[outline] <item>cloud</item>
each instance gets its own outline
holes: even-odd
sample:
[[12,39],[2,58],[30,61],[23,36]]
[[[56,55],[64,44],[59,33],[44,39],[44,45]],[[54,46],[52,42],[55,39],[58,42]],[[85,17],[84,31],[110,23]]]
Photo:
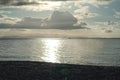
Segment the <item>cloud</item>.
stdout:
[[[111,0],[0,0],[0,7],[3,8],[18,8],[27,10],[32,11],[51,11],[58,10],[63,11],[67,10],[68,11],[72,11],[70,10],[76,8],[80,9],[82,7],[82,3],[84,6],[84,4],[88,4],[92,5],[91,4],[97,7],[99,7],[99,5],[106,5],[110,3],[111,2],[113,1]],[[86,13],[87,16],[85,17],[91,18],[98,15],[97,13],[90,13],[88,14]],[[83,18],[81,14],[81,16],[77,14],[74,16],[77,17],[79,19],[85,18],[84,17]]]
[[120,12],[116,12],[116,15],[120,16]]
[[40,18],[34,18],[30,17],[26,17],[24,18],[20,21],[16,23],[13,27],[22,28],[40,28],[42,21],[42,19]]
[[5,16],[1,15],[0,14],[0,18],[3,18]]
[[84,6],[79,9],[76,9],[74,12],[74,16],[79,20],[81,20],[87,18],[92,18],[98,16],[98,14],[97,13],[93,13],[89,11],[89,7],[88,6]]
[[111,20],[106,20],[108,21],[103,21],[95,22],[97,26],[98,25],[100,26],[103,27],[101,26],[106,27],[111,26],[115,26],[118,22],[113,21]]
[[117,29],[119,29],[119,21],[115,21],[109,20],[107,21],[95,22],[95,24],[99,30],[101,30],[103,32],[109,33],[113,32]]
[[107,21],[107,25],[114,25],[117,24],[113,21],[109,21],[111,20]]
[[109,33],[114,32],[111,30],[107,30],[104,32]]
[[82,29],[92,29],[87,26],[88,24],[85,22],[79,22],[75,24],[74,25],[74,26]]
[[76,0],[78,1],[73,1],[76,7],[79,7],[77,8],[82,7],[79,5],[85,4],[89,4],[99,8],[100,5],[107,5],[114,1],[115,0]]
[[[106,5],[110,3],[111,2],[113,1],[111,0],[0,0],[0,7],[9,7],[16,8],[20,8],[28,10],[38,11],[49,10],[59,10],[68,9],[69,7],[69,9],[74,6],[75,7],[81,7],[81,4],[91,4],[97,7],[99,7],[99,5]],[[75,5],[70,5],[73,4]]]
[[66,11],[64,12],[54,11],[52,15],[48,18],[48,26],[55,28],[60,28],[65,29],[63,28],[68,28],[68,29],[73,27],[73,26],[77,21],[77,19],[70,13]]
[[10,14],[12,12],[8,11],[0,10],[0,14]]
[[83,29],[87,28],[87,23],[82,23],[78,24],[77,21],[77,20],[72,14],[67,11],[63,12],[58,11],[54,11],[49,17],[44,19],[40,18],[26,17],[21,20],[17,21],[16,23],[11,26],[14,28],[26,28],[41,29]]
[[0,28],[12,28],[12,24],[6,23],[0,23]]
[[0,14],[0,23],[2,23],[6,24],[4,23],[9,24],[14,24],[19,21],[21,20],[18,18],[9,17],[6,15]]
[[0,0],[0,7],[3,8],[7,8],[5,7],[9,8],[7,7],[12,8],[20,8],[28,10],[37,11],[50,10],[55,10],[60,8],[62,2],[60,1],[53,1],[47,0],[49,1],[45,0],[46,1],[38,0]]
[[18,7],[20,8],[28,10],[37,11],[48,11],[59,10],[61,8],[62,2],[60,1],[39,1],[39,5],[33,5]]
[[93,4],[94,6],[99,7],[99,5],[106,5],[110,4],[113,0],[92,0],[91,2],[89,1],[87,2]]
[[50,16],[50,17],[45,19],[39,18],[26,17],[24,18],[19,22],[14,25],[17,26],[21,28],[21,27],[24,28],[33,28],[48,29],[68,29],[73,28],[73,23],[74,25],[77,21],[77,20],[73,15],[68,12],[64,12],[54,11]]
[[95,22],[96,24],[97,25],[101,27],[116,27],[117,26],[119,22],[110,20],[106,21],[100,21],[102,22],[98,21],[100,22]]
[[0,0],[0,5],[7,6],[16,6],[29,5],[38,4],[38,1],[37,3],[38,0]]
[[114,17],[119,19],[120,17],[120,12],[119,11],[115,11],[115,13]]

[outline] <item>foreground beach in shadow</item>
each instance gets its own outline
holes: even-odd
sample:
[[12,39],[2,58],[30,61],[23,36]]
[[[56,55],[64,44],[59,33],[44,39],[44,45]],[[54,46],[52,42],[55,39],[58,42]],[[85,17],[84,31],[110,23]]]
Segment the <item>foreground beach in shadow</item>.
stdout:
[[79,65],[67,64],[51,63],[42,62],[20,61],[0,61],[0,79],[3,80],[120,80],[119,73],[120,75],[120,67],[106,66],[101,66],[85,65]]

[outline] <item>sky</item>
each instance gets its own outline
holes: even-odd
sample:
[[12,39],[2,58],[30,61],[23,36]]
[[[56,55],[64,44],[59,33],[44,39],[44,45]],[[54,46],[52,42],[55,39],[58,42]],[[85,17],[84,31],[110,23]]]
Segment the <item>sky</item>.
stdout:
[[[36,29],[41,31],[41,32],[45,34],[52,33],[55,35],[57,35],[61,33],[64,37],[64,35],[72,35],[72,37],[77,35],[79,37],[81,37],[81,33],[83,38],[83,36],[89,37],[90,36],[89,34],[96,37],[96,36],[101,37],[101,35],[104,37],[108,36],[120,38],[120,0],[61,0],[63,1],[57,0],[0,0],[0,31],[3,35],[4,32],[6,34],[6,31],[9,31],[14,32],[16,28],[17,30],[24,29],[30,33],[34,33],[33,31],[37,32],[36,31],[31,29]],[[7,35],[11,32],[7,32],[8,33]],[[39,34],[41,34],[40,31]],[[29,32],[28,30],[29,28]]]

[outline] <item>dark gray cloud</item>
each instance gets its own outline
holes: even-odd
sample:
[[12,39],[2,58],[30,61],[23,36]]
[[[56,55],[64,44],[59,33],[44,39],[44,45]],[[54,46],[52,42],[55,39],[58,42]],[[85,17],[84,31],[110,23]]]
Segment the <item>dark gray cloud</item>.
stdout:
[[26,17],[24,18],[20,21],[16,23],[13,27],[22,28],[40,28],[41,26],[42,20],[44,19],[38,18]]
[[10,5],[14,6],[18,6],[27,5],[39,4],[37,1],[33,0],[29,1],[31,0],[0,0],[0,5],[6,6],[10,6]]
[[109,21],[108,20],[107,25],[115,25],[115,22],[113,21]]
[[70,13],[66,11],[67,12],[63,12],[55,11],[53,13],[48,19],[47,25],[51,27],[52,28],[58,28],[62,29],[60,28],[64,29],[68,28],[66,29],[70,28],[68,29],[73,28],[73,26],[76,22],[77,24],[77,19]]
[[86,26],[89,25],[85,22],[81,22],[74,25],[76,28],[87,29],[91,29]]
[[[39,4],[39,1],[85,1],[83,0],[0,0],[0,5],[13,5],[18,6],[25,5],[38,4]],[[113,0],[93,0],[95,1],[105,2],[109,2]],[[92,0],[91,0],[91,1],[92,1]]]
[[12,24],[0,23],[0,28],[12,28]]
[[0,14],[0,18],[3,18],[5,16],[1,15]]
[[[68,1],[66,0],[0,0],[0,5],[7,6],[11,6],[9,5],[16,6],[29,5],[38,4],[42,4],[38,2],[41,1]],[[70,1],[71,1],[72,0],[70,0]]]
[[114,32],[111,30],[107,30],[104,32],[109,33]]
[[[91,1],[82,0],[0,0],[0,6],[1,8],[4,7],[2,8],[7,7],[11,7],[11,6],[15,8],[17,6],[26,6],[31,5],[29,6],[33,5],[33,9],[32,7],[27,7],[24,9],[32,9],[33,11],[34,6],[37,5],[49,5],[47,3],[43,3],[45,1],[57,1],[55,2],[60,1],[64,2],[68,1],[71,2],[69,1],[74,1],[74,2],[78,1],[79,2],[80,1],[81,4],[82,2],[83,1],[84,4],[85,2],[86,1],[86,3],[88,3],[92,4],[96,6],[98,6],[98,4],[101,5],[99,4],[103,5],[101,4],[106,4],[110,2],[112,2],[112,0],[89,0]],[[88,14],[88,16],[92,17],[96,15],[97,14]],[[44,1],[42,2],[40,1]],[[34,10],[35,10],[35,9],[34,8]],[[50,9],[49,8],[49,10],[50,10]]]

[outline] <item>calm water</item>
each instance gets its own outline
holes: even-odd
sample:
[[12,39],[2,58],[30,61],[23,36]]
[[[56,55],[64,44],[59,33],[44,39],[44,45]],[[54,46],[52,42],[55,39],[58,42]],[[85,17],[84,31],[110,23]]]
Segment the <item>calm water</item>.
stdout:
[[62,63],[75,64],[96,65],[113,66],[120,66],[120,39],[68,39],[50,38],[37,38],[35,39],[0,39],[0,60],[9,60],[26,61],[40,61],[58,63]]

